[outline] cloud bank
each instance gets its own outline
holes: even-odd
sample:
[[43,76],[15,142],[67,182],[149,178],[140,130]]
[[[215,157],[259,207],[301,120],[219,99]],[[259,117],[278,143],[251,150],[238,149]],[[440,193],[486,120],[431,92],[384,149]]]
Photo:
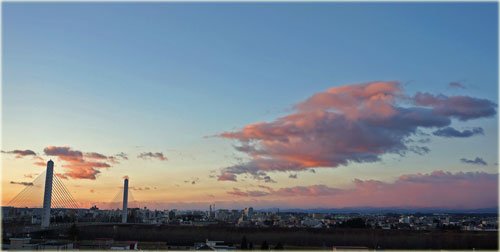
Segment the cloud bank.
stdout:
[[336,188],[323,185],[297,186],[274,189],[262,185],[260,190],[251,190],[243,191],[237,188],[227,192],[229,195],[246,198],[252,198],[267,199],[289,197],[298,203],[297,207],[317,206],[326,207],[360,207],[364,206],[381,207],[434,207],[457,208],[478,208],[498,205],[498,174],[479,172],[460,172],[454,173],[442,171],[436,171],[425,174],[409,174],[400,176],[393,182],[386,182],[375,180],[365,180],[355,179],[349,189]]
[[295,105],[293,112],[270,122],[262,122],[250,124],[237,131],[220,133],[219,137],[236,141],[235,149],[248,155],[249,160],[223,169],[218,177],[219,181],[236,181],[239,174],[248,174],[259,180],[265,180],[269,171],[299,171],[315,168],[327,167],[332,168],[353,163],[376,162],[386,153],[404,155],[409,152],[424,154],[430,151],[428,147],[419,145],[421,143],[407,141],[410,136],[415,136],[420,128],[441,128],[448,127],[454,119],[462,121],[493,116],[496,114],[496,104],[488,100],[465,96],[455,96],[435,95],[427,93],[418,93],[413,96],[406,95],[398,82],[372,82],[330,88],[323,92],[318,93]]
[[[450,172],[437,170],[433,172],[401,175],[392,181],[387,181],[354,179],[350,185],[344,188],[338,188],[322,184],[273,188],[265,185],[253,186],[248,189],[234,187],[223,195],[217,195],[217,200],[210,198],[198,201],[143,201],[134,203],[152,209],[205,209],[208,204],[216,204],[219,209],[223,208],[232,209],[252,206],[257,209],[274,207],[285,208],[334,208],[355,207],[406,208],[416,210],[422,208],[466,209],[498,207],[498,173],[472,172]],[[108,209],[116,209],[122,205],[109,202],[92,202],[89,206],[96,204],[101,208]]]

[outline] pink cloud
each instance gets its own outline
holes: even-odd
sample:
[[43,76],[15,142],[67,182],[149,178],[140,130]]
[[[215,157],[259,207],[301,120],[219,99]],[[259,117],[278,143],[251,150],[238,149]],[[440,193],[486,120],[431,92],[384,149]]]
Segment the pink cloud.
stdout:
[[299,171],[319,167],[327,167],[332,168],[351,163],[358,163],[379,161],[381,156],[387,153],[403,155],[409,152],[424,154],[430,151],[428,147],[415,145],[419,142],[409,142],[408,138],[417,134],[418,128],[440,128],[449,126],[452,118],[466,120],[496,115],[496,105],[488,100],[459,96],[454,97],[440,96],[419,93],[413,97],[404,94],[402,87],[398,82],[371,82],[368,83],[334,87],[314,95],[296,105],[293,113],[279,118],[271,122],[262,122],[250,124],[237,131],[220,133],[219,137],[235,140],[238,144],[235,149],[248,155],[250,161],[223,168],[220,173],[232,181],[237,180],[228,174],[250,174],[256,179],[270,178],[266,173],[272,171]]
[[109,158],[106,156],[98,153],[92,152],[88,153],[84,153],[80,151],[71,149],[71,148],[66,146],[62,147],[53,146],[49,146],[44,149],[45,155],[50,156],[55,156],[59,158],[63,163],[62,167],[65,169],[65,173],[55,174],[59,177],[65,179],[69,178],[76,179],[89,179],[94,180],[96,179],[96,175],[100,173],[100,169],[105,168],[111,167],[111,165],[105,162]]
[[42,158],[38,156],[35,156],[34,158],[35,162],[33,164],[37,166],[46,167],[46,163],[47,164],[45,160]]
[[251,197],[260,197],[264,196],[269,195],[269,192],[261,191],[241,191],[241,190],[237,188],[233,188],[233,191],[226,192],[228,193],[228,194],[236,196]]
[[69,179],[68,176],[64,175],[66,174],[59,173],[57,173],[54,175],[62,179],[67,179],[65,180]]
[[232,173],[222,173],[222,174],[218,176],[218,181],[236,181],[236,175]]
[[103,159],[105,160],[109,158],[105,155],[99,153],[93,152],[88,152],[90,153],[85,153],[84,156],[88,158],[95,159]]
[[[361,207],[404,207],[416,209],[421,208],[442,208],[465,209],[490,208],[498,206],[498,174],[481,172],[457,172],[435,171],[430,173],[408,174],[397,177],[394,181],[388,182],[373,180],[367,180],[355,179],[347,188],[338,188],[324,185],[297,186],[277,188],[261,185],[248,190],[234,188],[226,193],[231,197],[224,199],[222,195],[216,196],[219,200],[209,199],[202,201],[184,201],[180,202],[170,201],[147,201],[135,202],[135,204],[153,209],[206,209],[209,204],[216,204],[219,209],[223,208],[230,209],[236,208],[240,209],[251,206],[258,209],[271,207],[290,208],[314,208],[318,207],[326,208]],[[89,202],[89,207],[96,204],[102,209],[114,209],[119,208],[121,203],[101,202]]]
[[273,192],[275,194],[281,196],[310,196],[314,197],[317,196],[321,196],[334,195],[342,191],[342,190],[336,188],[332,188],[324,185],[313,185],[311,186],[298,186],[286,188],[281,188]]
[[[422,174],[404,175],[400,177],[393,183],[386,183],[378,181],[356,181],[356,186],[354,191],[348,192],[353,196],[359,196],[360,201],[372,206],[383,206],[400,204],[401,206],[434,207],[477,208],[494,206],[498,205],[498,174],[492,174],[481,172],[459,172],[455,173],[439,171],[435,171],[429,174]],[[343,197],[344,201],[348,202],[349,198]]]
[[239,197],[257,197],[266,199],[292,197],[296,207],[308,207],[312,206],[327,207],[361,207],[365,206],[378,207],[431,207],[454,208],[474,208],[493,207],[498,205],[498,174],[494,174],[482,172],[459,172],[455,173],[440,171],[424,174],[412,174],[402,175],[393,182],[384,182],[376,180],[365,180],[355,179],[350,187],[346,189],[335,188],[324,185],[298,186],[275,189],[270,187],[260,186],[261,190],[243,191],[235,187],[227,193]]
[[37,155],[34,151],[30,150],[14,150],[12,151],[1,151],[2,153],[11,154],[15,155],[15,158],[18,159],[26,157],[32,156],[34,161],[33,165],[45,167],[46,165],[46,163],[44,159]]
[[333,109],[343,114],[351,119],[355,119],[361,117],[369,117],[373,116],[382,117],[387,117],[398,113],[392,105],[398,99],[404,97],[402,90],[398,82],[372,82],[367,84],[349,85],[331,88],[324,92],[318,93],[307,99],[307,100],[296,105],[296,109],[300,111],[309,111],[328,110]]

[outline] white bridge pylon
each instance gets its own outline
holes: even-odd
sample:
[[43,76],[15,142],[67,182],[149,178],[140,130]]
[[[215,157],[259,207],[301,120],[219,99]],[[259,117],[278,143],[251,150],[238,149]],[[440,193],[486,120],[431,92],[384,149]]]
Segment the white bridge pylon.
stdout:
[[[41,224],[41,228],[48,228],[50,224],[50,212],[52,208],[76,209],[80,208],[77,202],[63,183],[54,173],[54,162],[50,159],[47,163],[47,170],[36,177],[31,183],[25,183],[25,188],[12,199],[7,205],[15,207],[24,207],[37,208],[42,207]],[[41,198],[43,201],[39,202]]]

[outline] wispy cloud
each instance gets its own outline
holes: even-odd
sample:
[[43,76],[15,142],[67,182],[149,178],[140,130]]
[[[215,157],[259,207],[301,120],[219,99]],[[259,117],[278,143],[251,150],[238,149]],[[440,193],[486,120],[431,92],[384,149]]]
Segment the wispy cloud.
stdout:
[[233,188],[233,190],[227,192],[228,194],[236,196],[251,197],[260,197],[265,196],[270,194],[269,192],[261,191],[241,191],[241,190],[237,188]]
[[184,183],[186,183],[194,185],[200,181],[201,180],[197,177],[193,177],[188,180],[185,180]]
[[107,160],[108,158],[107,156],[99,153],[93,152],[89,152],[84,154],[84,156],[87,158],[94,159]]
[[10,154],[16,155],[14,156],[17,158],[22,158],[28,156],[36,156],[36,153],[34,151],[30,150],[13,150],[11,151],[1,151],[1,153]]
[[119,153],[115,155],[115,156],[120,158],[124,160],[128,160],[128,155],[126,153],[122,152]]
[[34,178],[39,174],[37,173],[30,173],[28,174],[27,174],[22,175],[26,178]]
[[168,159],[166,158],[162,152],[154,152],[156,153],[150,152],[144,152],[142,153],[141,153],[137,156],[138,158],[147,160],[148,159],[157,159],[161,161],[167,161]]
[[39,156],[35,156],[34,158],[35,162],[33,164],[37,166],[45,167],[47,163],[43,158]]
[[14,184],[26,186],[33,186],[33,183],[31,182],[20,182],[10,181],[10,184]]
[[151,187],[147,186],[143,186],[145,187],[129,187],[130,190],[139,191],[146,191],[151,190]]
[[222,173],[222,174],[218,176],[218,181],[233,181],[233,182],[237,181],[237,176],[233,173],[227,172],[226,172]]
[[463,163],[477,165],[481,165],[485,166],[487,165],[487,161],[486,163],[482,158],[478,157],[474,158],[476,159],[470,159],[462,158],[459,160]]
[[463,83],[457,82],[450,82],[448,85],[448,87],[458,89],[466,89],[465,85],[461,84]]
[[449,138],[454,137],[464,138],[469,137],[476,135],[484,135],[484,130],[480,127],[476,127],[469,130],[467,130],[459,131],[452,127],[446,127],[441,129],[440,129],[433,132],[433,135],[438,136],[445,137]]

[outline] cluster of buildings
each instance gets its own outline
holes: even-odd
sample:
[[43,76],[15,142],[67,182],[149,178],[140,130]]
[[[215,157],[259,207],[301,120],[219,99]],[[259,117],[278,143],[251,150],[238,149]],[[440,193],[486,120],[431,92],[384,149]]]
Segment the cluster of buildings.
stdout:
[[[336,214],[270,211],[257,211],[250,207],[240,210],[217,209],[211,204],[208,211],[192,210],[153,210],[146,208],[128,208],[128,223],[161,224],[191,226],[202,226],[217,225],[243,227],[272,227],[295,228],[362,228],[385,229],[420,230],[452,229],[470,231],[498,231],[498,216],[483,214],[415,214],[411,215],[403,214]],[[95,206],[89,209],[51,209],[51,223],[89,222],[119,223],[123,217],[121,209],[101,210]],[[24,208],[2,207],[2,219],[4,224],[13,222],[27,224],[40,224],[42,210],[38,208]]]
[[433,230],[440,229],[472,231],[498,231],[498,216],[474,214],[435,214],[423,215],[419,215],[381,216],[374,216],[370,218],[367,218],[367,223],[370,227],[386,229],[397,229],[420,230]]

